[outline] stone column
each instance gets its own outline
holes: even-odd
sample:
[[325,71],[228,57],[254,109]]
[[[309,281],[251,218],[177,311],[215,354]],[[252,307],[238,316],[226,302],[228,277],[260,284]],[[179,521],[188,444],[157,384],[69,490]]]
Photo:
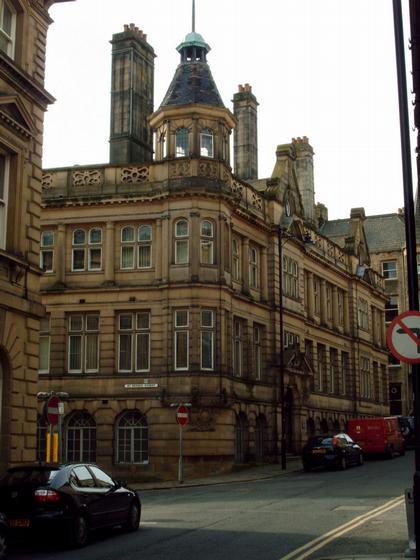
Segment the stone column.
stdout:
[[60,223],[57,229],[57,238],[55,250],[55,260],[56,280],[57,284],[65,284],[65,258],[66,250],[65,252],[66,242],[66,233],[64,224]]
[[106,229],[104,249],[104,276],[106,284],[113,284],[115,279],[114,260],[114,248],[115,226],[113,222],[108,221],[106,225]]
[[337,286],[334,285],[332,289],[332,319],[333,329],[337,330],[339,327],[339,320],[338,299],[338,290]]
[[199,279],[200,261],[200,212],[190,212],[191,222],[190,249],[190,259],[191,281],[196,283]]
[[153,244],[153,252],[155,272],[155,280],[157,281],[161,280],[162,276],[162,254],[161,250],[162,244],[162,220],[157,218],[156,223],[156,227],[155,240]]
[[344,307],[343,311],[344,319],[344,331],[346,334],[350,334],[350,311],[349,307],[350,303],[348,292],[344,292],[344,302],[343,307]]
[[327,321],[327,300],[326,287],[326,283],[325,279],[321,279],[320,284],[321,284],[320,293],[320,317],[321,323],[322,325],[326,325]]
[[161,222],[162,224],[162,230],[161,241],[159,247],[160,256],[161,260],[161,273],[162,281],[167,282],[169,278],[169,268],[170,256],[173,251],[173,238],[171,233],[169,229],[169,215],[167,214],[162,216]]
[[242,291],[245,293],[249,293],[249,238],[242,238]]
[[308,272],[307,275],[307,315],[310,320],[314,319],[315,304],[314,291],[314,276],[312,272]]
[[268,301],[268,277],[267,254],[267,248],[263,247],[261,250],[260,278],[261,296],[262,301]]

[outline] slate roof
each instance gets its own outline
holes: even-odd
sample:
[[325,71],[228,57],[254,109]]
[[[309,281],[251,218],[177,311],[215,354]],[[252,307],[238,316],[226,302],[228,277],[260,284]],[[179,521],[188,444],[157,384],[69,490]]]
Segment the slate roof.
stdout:
[[162,103],[161,106],[172,106],[190,104],[202,104],[224,108],[224,104],[213,79],[210,69],[207,63],[202,61],[189,61],[180,63],[177,68],[175,74]]
[[[363,223],[368,246],[370,252],[382,252],[398,250],[405,246],[406,242],[405,237],[405,226],[403,214],[388,214],[372,216],[367,216]],[[322,234],[332,239],[345,238],[349,229],[350,219],[342,219],[340,220],[333,220],[327,222],[319,229]]]

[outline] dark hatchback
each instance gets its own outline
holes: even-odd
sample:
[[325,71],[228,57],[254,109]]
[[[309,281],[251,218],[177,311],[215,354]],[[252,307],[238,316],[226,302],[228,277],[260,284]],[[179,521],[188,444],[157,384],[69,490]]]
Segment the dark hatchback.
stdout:
[[310,438],[304,447],[302,453],[302,457],[303,467],[305,471],[309,471],[314,468],[322,467],[327,468],[333,467],[337,468],[344,469],[351,465],[363,465],[363,455],[361,447],[356,443],[345,433],[340,433],[335,435],[315,436]]
[[6,513],[10,538],[26,534],[36,536],[47,531],[49,535],[62,534],[70,545],[80,547],[87,543],[90,530],[121,525],[126,531],[134,531],[138,529],[141,515],[141,502],[136,492],[115,481],[106,473],[95,465],[89,464],[69,464],[58,466],[46,465],[26,466],[11,468],[0,478],[0,502],[2,511]]

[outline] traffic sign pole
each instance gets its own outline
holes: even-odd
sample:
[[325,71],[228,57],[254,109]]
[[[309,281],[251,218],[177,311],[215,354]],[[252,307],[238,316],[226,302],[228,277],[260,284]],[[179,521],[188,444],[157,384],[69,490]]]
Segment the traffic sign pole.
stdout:
[[179,425],[179,454],[178,475],[178,481],[181,485],[182,484],[184,480],[183,465],[183,427],[180,423]]

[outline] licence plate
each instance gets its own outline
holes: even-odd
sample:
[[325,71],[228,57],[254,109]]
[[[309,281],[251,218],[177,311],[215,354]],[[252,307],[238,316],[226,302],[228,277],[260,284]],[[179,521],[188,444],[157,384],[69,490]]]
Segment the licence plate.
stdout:
[[325,454],[326,452],[326,450],[324,449],[313,449],[312,452],[314,454]]
[[14,528],[29,527],[30,525],[30,520],[28,519],[9,519],[8,522],[10,528]]

